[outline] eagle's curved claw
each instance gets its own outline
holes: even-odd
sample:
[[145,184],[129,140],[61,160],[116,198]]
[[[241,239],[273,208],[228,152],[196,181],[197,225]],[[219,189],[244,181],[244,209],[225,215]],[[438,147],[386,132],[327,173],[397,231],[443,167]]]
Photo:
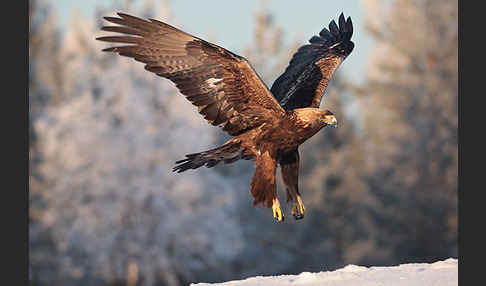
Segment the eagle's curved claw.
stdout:
[[293,205],[292,210],[292,214],[296,220],[302,219],[304,218],[305,208],[305,207],[300,196],[298,194],[297,197],[297,202],[294,202]]
[[299,220],[304,218],[304,214],[293,214],[293,215],[295,219],[295,220]]
[[284,220],[284,216],[281,208],[278,199],[274,199],[273,202],[272,209],[273,213],[273,217],[279,222],[285,221]]

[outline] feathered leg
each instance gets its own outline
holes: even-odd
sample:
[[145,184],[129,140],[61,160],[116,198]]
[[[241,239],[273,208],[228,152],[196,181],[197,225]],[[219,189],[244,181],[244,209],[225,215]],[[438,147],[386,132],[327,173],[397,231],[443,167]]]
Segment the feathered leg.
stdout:
[[299,161],[299,153],[297,149],[296,150],[285,153],[280,156],[279,161],[281,168],[281,172],[284,183],[286,187],[287,193],[287,201],[292,203],[292,214],[296,220],[304,218],[305,208],[302,199],[299,192],[298,185]]
[[261,203],[266,207],[272,207],[273,215],[276,220],[280,222],[284,220],[284,216],[279,203],[276,192],[276,182],[275,178],[276,166],[276,159],[267,151],[261,153],[263,154],[257,156],[256,160],[255,171],[251,183],[251,193],[254,199],[253,204],[254,205]]

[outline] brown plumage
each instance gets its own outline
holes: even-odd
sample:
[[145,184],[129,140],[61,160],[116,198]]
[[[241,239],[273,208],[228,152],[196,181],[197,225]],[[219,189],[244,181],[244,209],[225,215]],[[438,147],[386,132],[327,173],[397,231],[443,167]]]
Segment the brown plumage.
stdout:
[[247,60],[223,48],[188,34],[162,22],[153,19],[145,20],[118,12],[119,17],[104,17],[107,21],[121,25],[102,27],[104,31],[122,33],[127,35],[109,36],[96,38],[101,41],[130,44],[121,46],[107,48],[102,51],[115,52],[134,59],[145,64],[145,69],[172,81],[183,95],[197,107],[200,114],[211,124],[220,127],[230,135],[235,136],[219,147],[203,152],[186,155],[186,159],[177,162],[174,171],[181,172],[203,166],[212,167],[220,162],[231,163],[241,159],[256,161],[255,172],[251,181],[251,193],[254,205],[261,203],[267,207],[272,207],[274,217],[279,221],[284,219],[276,194],[275,174],[278,162],[282,167],[282,175],[287,188],[288,200],[294,203],[292,212],[297,219],[303,217],[304,209],[298,190],[298,168],[299,162],[297,150],[299,145],[327,125],[335,126],[337,122],[331,111],[314,108],[300,108],[289,111],[283,109],[250,65]]

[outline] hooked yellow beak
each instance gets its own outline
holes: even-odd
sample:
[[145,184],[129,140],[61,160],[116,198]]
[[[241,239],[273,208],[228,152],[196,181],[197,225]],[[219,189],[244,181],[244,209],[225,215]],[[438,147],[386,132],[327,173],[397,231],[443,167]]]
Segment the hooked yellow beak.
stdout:
[[334,115],[329,115],[325,116],[325,123],[330,126],[336,128],[337,126],[337,121]]

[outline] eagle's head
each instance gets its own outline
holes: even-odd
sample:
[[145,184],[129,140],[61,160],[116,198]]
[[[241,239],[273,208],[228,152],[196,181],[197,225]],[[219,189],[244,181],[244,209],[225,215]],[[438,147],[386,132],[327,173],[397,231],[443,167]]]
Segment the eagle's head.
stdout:
[[337,121],[334,115],[331,111],[322,109],[314,108],[300,108],[292,110],[296,114],[299,124],[305,128],[309,128],[318,130],[326,126],[337,127]]
[[322,110],[322,115],[321,119],[325,126],[337,127],[337,120],[332,112],[328,110]]

